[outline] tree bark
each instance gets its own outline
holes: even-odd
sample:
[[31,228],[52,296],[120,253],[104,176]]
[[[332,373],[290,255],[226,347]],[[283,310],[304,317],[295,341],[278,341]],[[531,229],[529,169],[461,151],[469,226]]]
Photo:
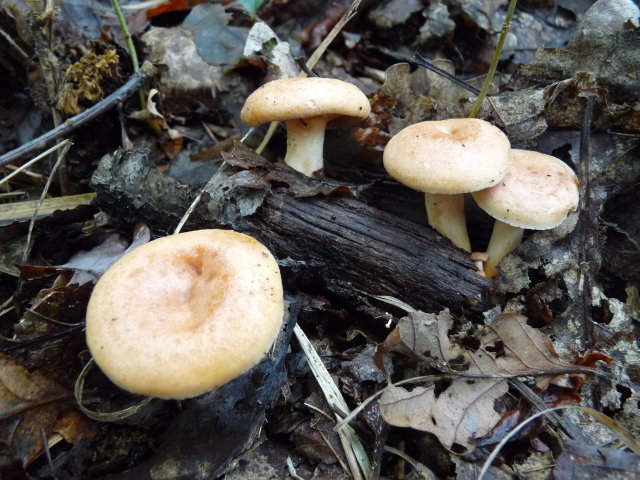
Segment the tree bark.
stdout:
[[[387,213],[341,193],[350,189],[346,186],[326,181],[309,179],[278,165],[270,164],[246,149],[238,147],[232,152],[205,186],[186,184],[162,169],[152,165],[145,151],[118,152],[102,159],[92,181],[100,208],[127,223],[145,221],[155,230],[170,234],[201,188],[206,192],[187,223],[188,228],[229,228],[250,234],[268,246],[280,261],[287,288],[332,294],[351,304],[363,294],[392,296],[422,310],[437,311],[445,307],[460,312],[467,306],[481,302],[482,290],[490,283],[476,273],[467,253],[455,248],[431,229]],[[334,192],[331,196],[293,197],[292,192],[302,196]]]

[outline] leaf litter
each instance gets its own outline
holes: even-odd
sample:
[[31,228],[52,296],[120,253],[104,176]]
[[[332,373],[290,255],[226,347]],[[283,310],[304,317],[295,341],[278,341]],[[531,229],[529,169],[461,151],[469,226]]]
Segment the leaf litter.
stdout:
[[[377,360],[391,352],[403,353],[445,378],[431,387],[418,387],[411,390],[390,386],[385,392],[395,395],[385,408],[411,425],[415,411],[423,425],[449,422],[451,433],[435,433],[445,446],[452,449],[461,446],[468,450],[494,444],[508,430],[531,414],[533,409],[525,400],[519,402],[516,409],[505,413],[510,379],[522,375],[541,401],[556,405],[580,400],[584,383],[594,365],[620,382],[602,382],[597,388],[604,391],[605,407],[637,429],[637,361],[637,346],[634,333],[637,322],[637,288],[630,284],[623,295],[615,294],[610,285],[594,285],[594,311],[607,321],[600,324],[596,345],[609,344],[616,361],[607,368],[601,363],[609,358],[598,354],[584,355],[573,365],[558,358],[543,332],[529,326],[524,317],[516,314],[500,314],[487,326],[476,328],[454,322],[445,312],[435,315],[418,312],[402,319],[394,331],[378,349]],[[574,67],[596,69],[607,43],[589,47],[599,55],[585,55],[582,50],[539,49],[530,69],[524,68],[511,86],[517,90],[494,97],[497,116],[514,139],[523,142],[537,142],[548,150],[569,149],[566,159],[576,162],[579,145],[575,132],[547,131],[550,127],[578,127],[580,116],[575,103],[567,103],[567,98],[583,95]],[[558,334],[555,343],[565,358],[575,357],[584,345],[578,337],[580,326],[566,310],[580,300],[576,290],[575,259],[570,253],[576,244],[558,245],[573,230],[574,222],[566,231],[532,236],[524,248],[513,254],[504,269],[505,284],[496,291],[498,295],[511,296],[507,307],[526,314],[536,325]],[[226,10],[209,6],[196,10],[188,24],[193,31],[180,36],[199,71],[199,82],[180,92],[180,50],[172,52],[173,58],[163,58],[178,75],[159,95],[158,108],[147,113],[161,120],[163,129],[190,110],[184,106],[170,103],[181,92],[186,99],[195,92],[207,107],[225,109],[225,96],[243,97],[244,82],[232,83],[229,65],[247,65],[238,53],[245,35],[253,35],[248,29],[236,30]],[[471,96],[445,84],[433,88],[421,69],[411,72],[407,64],[387,69],[388,87],[375,94],[374,101],[380,106],[372,123],[361,130],[359,143],[370,141],[371,164],[375,162],[391,132],[407,121],[418,121],[427,116],[464,115]],[[429,2],[428,12],[417,2],[387,1],[378,10],[377,15],[386,8],[390,28],[403,28],[402,22],[409,21],[420,27],[419,45],[427,49],[452,41],[454,33],[461,34],[460,24],[470,25],[494,39],[506,2]],[[239,187],[259,189],[280,188],[298,196],[323,195],[347,192],[355,196],[359,194],[358,186],[327,181],[297,182],[274,164],[246,161],[249,157],[236,151],[224,154],[226,163],[237,169],[231,181]],[[549,27],[566,28],[561,23],[584,12],[584,3],[566,0],[555,3],[559,14],[542,22],[529,1],[527,11],[521,11],[514,24],[521,33],[520,38],[510,38],[502,61],[532,55],[531,45],[548,44]],[[564,444],[555,476],[570,479],[569,466],[577,455],[586,460],[579,474],[595,476],[598,469],[613,470],[617,467],[633,465],[638,460],[630,455],[618,455],[601,447],[594,449]],[[632,266],[638,255],[633,223],[623,213],[610,219],[607,235],[610,239],[614,228],[629,248],[618,251],[612,243],[608,243],[608,274],[618,278],[630,272],[630,280],[635,281]],[[618,175],[633,141],[616,138],[616,154],[594,142],[593,151],[598,174],[607,169],[611,180],[623,176],[627,186],[615,188],[625,193],[633,206],[619,209],[633,209],[634,196],[626,188],[635,184],[635,175]],[[637,127],[637,105],[610,100],[611,111],[599,112],[607,125]],[[76,273],[85,270],[99,272],[112,256],[97,249],[88,259],[74,258],[65,267]],[[537,74],[549,65],[562,64],[567,57],[570,67],[551,79],[555,84],[539,90]],[[473,50],[460,54],[479,59],[468,67],[479,72],[490,48],[486,41],[478,41]],[[220,45],[207,39],[208,19],[232,44],[231,48],[219,50]],[[633,58],[634,49],[628,48],[624,55],[611,56],[610,67],[622,73]],[[311,22],[306,32],[317,38],[332,20],[333,14]],[[454,457],[457,478],[473,478],[475,466]],[[344,33],[353,44],[352,55],[363,55],[361,35]],[[632,79],[630,75],[611,75],[605,70],[597,79],[605,82],[611,78],[625,85]],[[166,29],[149,36],[148,46],[163,48],[162,35],[174,29]],[[46,314],[56,318],[54,296],[49,296],[40,304]],[[372,376],[369,369],[353,373],[353,385]],[[549,288],[532,299],[531,290],[520,297],[528,288],[541,286]],[[182,426],[188,441],[191,425],[200,417],[194,416]],[[597,105],[605,105],[607,91],[597,89]],[[607,194],[599,192],[599,205],[616,190],[612,187]],[[497,307],[484,315],[489,320],[504,309]],[[522,437],[534,441],[541,428],[537,425],[535,431]],[[429,37],[435,24],[442,24],[442,33]],[[70,281],[69,271],[51,291]],[[609,21],[608,11],[597,11],[590,18],[601,16]],[[277,42],[284,52],[278,51],[290,63],[284,42]],[[252,11],[259,7],[259,2],[244,2]],[[495,469],[492,473],[497,478],[505,478],[505,473]],[[615,165],[607,165],[603,159],[616,157]],[[280,8],[282,2],[273,2],[271,13]],[[539,282],[541,273],[549,278],[549,284]],[[338,75],[346,70],[340,66],[330,73]],[[483,390],[489,391],[486,402],[478,392]],[[558,317],[558,303],[567,303]],[[341,386],[344,391],[353,387],[345,381]],[[338,12],[347,2],[335,2]],[[626,38],[631,36],[633,26],[628,24]],[[163,439],[168,445],[173,441],[170,434]],[[202,57],[207,57],[212,64],[203,65]],[[454,72],[453,65],[443,65],[446,70]],[[386,313],[378,318],[390,319],[393,315]],[[402,375],[403,369],[396,368],[394,375]],[[370,55],[378,47],[374,45],[366,53]],[[599,1],[601,7],[615,2]],[[597,188],[611,187],[603,181]],[[612,332],[609,338],[601,333],[606,330]],[[561,46],[566,36],[556,38]],[[597,30],[597,24],[587,24],[589,28]],[[616,258],[622,263],[611,267]],[[163,473],[172,472],[166,464]],[[611,211],[617,206],[608,202]],[[281,61],[271,59],[277,67]],[[563,330],[569,322],[569,333]],[[213,440],[208,446],[217,447]]]
[[417,311],[404,317],[377,350],[376,359],[379,366],[385,352],[398,352],[427,362],[441,372],[451,376],[450,384],[445,386],[416,387],[411,391],[389,384],[380,398],[380,409],[383,416],[390,424],[430,432],[437,436],[444,446],[460,453],[460,446],[466,451],[472,451],[478,439],[488,434],[503,417],[494,407],[495,402],[509,391],[509,378],[522,377],[536,377],[536,387],[543,391],[555,379],[564,374],[592,374],[593,370],[566,362],[558,357],[549,340],[538,330],[528,326],[526,317],[513,313],[500,313],[492,323],[481,328],[474,338],[478,345],[472,350],[455,343],[447,334],[454,326],[454,318],[446,310],[436,315]]

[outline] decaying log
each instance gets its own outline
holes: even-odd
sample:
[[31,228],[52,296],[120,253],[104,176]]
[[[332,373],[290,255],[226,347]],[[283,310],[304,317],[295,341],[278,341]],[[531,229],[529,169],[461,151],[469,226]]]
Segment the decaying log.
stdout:
[[[269,164],[246,148],[235,147],[206,186],[202,200],[191,216],[187,228],[230,228],[253,235],[268,246],[280,261],[288,288],[326,291],[347,301],[363,293],[393,296],[419,309],[434,311],[446,307],[458,312],[470,304],[477,304],[488,281],[476,273],[466,253],[456,249],[432,230],[377,209],[345,194],[350,188],[323,181],[307,179],[278,165]],[[91,181],[97,193],[97,203],[104,210],[128,223],[145,221],[154,229],[170,233],[204,185],[190,185],[177,180],[172,172],[152,165],[144,151],[137,150],[104,156]]]

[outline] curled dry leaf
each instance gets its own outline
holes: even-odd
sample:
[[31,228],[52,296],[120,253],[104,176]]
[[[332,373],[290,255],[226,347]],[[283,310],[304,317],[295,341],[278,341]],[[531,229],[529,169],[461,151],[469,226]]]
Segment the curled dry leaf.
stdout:
[[137,111],[129,115],[129,118],[140,121],[145,122],[148,127],[152,130],[155,135],[159,137],[159,143],[168,158],[172,159],[182,150],[183,138],[181,134],[176,130],[170,127],[165,118],[158,110],[154,98],[158,91],[157,89],[150,89],[146,104],[146,109]]
[[435,434],[445,447],[452,449],[457,445],[469,450],[474,449],[474,440],[490,432],[502,416],[493,409],[495,400],[507,392],[509,378],[520,376],[536,376],[540,387],[559,374],[587,370],[564,361],[558,357],[548,340],[540,331],[526,325],[526,317],[512,313],[501,313],[493,323],[485,327],[478,336],[477,349],[470,351],[452,343],[447,334],[454,324],[448,309],[437,315],[417,312],[405,316],[377,351],[376,358],[378,365],[384,352],[394,351],[430,362],[439,369],[453,376],[451,384],[439,393],[434,386],[416,388],[411,391],[390,385],[379,400],[382,416],[392,425],[409,427]]
[[241,143],[236,143],[230,152],[221,152],[222,157],[229,165],[251,171],[233,180],[249,188],[266,188],[269,184],[281,186],[286,185],[287,192],[296,197],[328,196],[337,193],[345,193],[356,197],[370,185],[354,184],[325,179],[310,178],[295,171],[281,163],[271,163]]

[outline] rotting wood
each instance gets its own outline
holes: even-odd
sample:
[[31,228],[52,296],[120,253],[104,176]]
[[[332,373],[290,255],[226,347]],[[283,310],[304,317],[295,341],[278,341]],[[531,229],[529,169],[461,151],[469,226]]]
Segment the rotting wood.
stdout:
[[[363,293],[394,296],[419,309],[437,311],[444,307],[460,312],[467,306],[481,302],[482,290],[490,283],[476,273],[465,252],[456,249],[431,229],[394,216],[343,194],[326,197],[312,196],[304,198],[296,197],[268,183],[289,181],[289,191],[294,190],[291,173],[283,171],[275,182],[271,164],[251,164],[255,168],[248,170],[224,162],[208,185],[207,197],[195,211],[187,225],[188,229],[217,227],[230,228],[253,235],[268,246],[281,261],[288,288],[319,292],[326,291],[350,303]],[[92,182],[97,194],[97,205],[126,223],[144,221],[154,229],[170,233],[203,185],[186,185],[152,164],[143,150],[107,154],[101,161]]]

